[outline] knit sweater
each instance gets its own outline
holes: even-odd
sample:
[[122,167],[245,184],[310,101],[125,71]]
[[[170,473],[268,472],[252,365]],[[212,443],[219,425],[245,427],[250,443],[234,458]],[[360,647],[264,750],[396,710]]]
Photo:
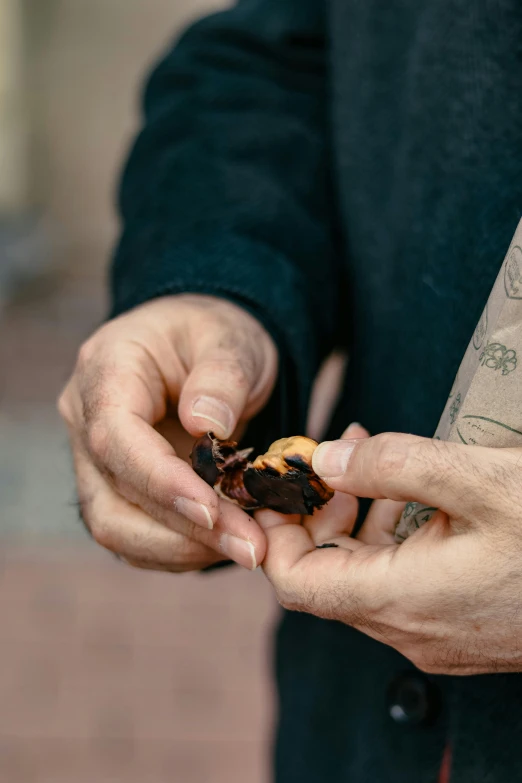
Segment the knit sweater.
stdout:
[[[518,0],[268,0],[242,0],[231,9],[198,22],[186,32],[149,78],[144,99],[144,125],[130,156],[121,185],[122,234],[112,266],[113,315],[168,292],[204,292],[237,301],[255,315],[273,335],[281,356],[281,375],[270,405],[253,423],[249,439],[261,448],[276,437],[303,430],[312,382],[321,361],[335,347],[345,347],[351,356],[342,395],[328,434],[335,437],[352,420],[360,421],[374,433],[390,430],[432,435],[465,349],[522,212],[522,8]],[[435,719],[397,724],[386,709],[386,692],[399,674],[413,667],[397,653],[346,627],[302,615],[286,615],[278,635],[277,657],[280,711],[276,764],[279,783],[423,783],[435,780],[446,741],[453,747],[452,783],[503,783],[522,774],[521,717],[522,679],[519,675],[429,679],[441,698]]]

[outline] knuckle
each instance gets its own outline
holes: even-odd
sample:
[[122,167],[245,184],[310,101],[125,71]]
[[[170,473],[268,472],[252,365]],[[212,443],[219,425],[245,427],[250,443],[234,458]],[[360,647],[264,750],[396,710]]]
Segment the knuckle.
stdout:
[[292,590],[289,585],[278,584],[276,587],[276,597],[278,602],[283,609],[290,611],[301,611],[302,607],[302,602],[295,590]]
[[96,351],[93,338],[88,338],[80,347],[78,351],[77,360],[77,367],[82,368],[89,364],[93,357]]
[[192,540],[184,536],[177,546],[172,559],[175,561],[176,568],[181,571],[191,571],[200,570],[218,562],[226,560],[222,552],[208,547],[210,543],[205,544],[196,540]]
[[187,561],[193,560],[196,556],[200,555],[200,547],[197,542],[190,537],[185,530],[182,535],[178,536],[175,546],[172,552],[172,556],[179,565]]
[[230,358],[220,363],[221,367],[221,372],[226,375],[227,385],[236,389],[243,389],[250,386],[254,371],[252,363],[249,359]]
[[415,654],[410,657],[410,661],[414,664],[417,669],[423,673],[432,675],[448,673],[448,669],[431,660],[427,660],[423,655]]
[[393,492],[404,470],[408,456],[408,447],[404,440],[391,432],[376,436],[375,470],[384,487]]
[[[115,448],[112,471],[105,464],[105,470],[116,487],[126,488],[128,492],[142,494],[147,498],[156,498],[153,489],[153,483],[154,467],[148,467],[137,450],[131,445],[119,443]],[[109,447],[109,435],[106,441],[104,454],[107,462]],[[135,498],[131,497],[132,502],[135,502]]]
[[168,475],[170,480],[165,480],[166,471],[161,469],[157,464],[151,465],[142,465],[138,455],[129,457],[128,466],[128,475],[133,476],[137,485],[140,485],[144,496],[159,506],[171,512],[175,501],[173,502],[173,496],[174,490],[172,482],[176,482],[178,478],[178,469],[174,466]]
[[110,434],[106,423],[100,420],[98,420],[91,423],[87,432],[87,443],[89,451],[98,463],[104,463],[108,452]]
[[468,485],[473,478],[474,471],[468,463],[467,447],[456,447],[462,450],[457,461],[453,450],[455,446],[439,440],[427,440],[421,442],[415,453],[417,471],[422,481],[425,485],[435,489],[442,489],[457,476],[462,480],[464,486]]
[[231,372],[232,380],[240,387],[249,386],[255,371],[255,364],[253,360],[250,356],[246,355],[239,361],[233,362],[231,366]]
[[85,374],[80,385],[83,418],[88,426],[99,417],[107,406],[109,401],[109,396],[107,386],[108,377],[106,371],[101,365],[91,368],[90,372]]
[[71,425],[73,421],[72,407],[70,397],[69,389],[66,387],[59,396],[57,400],[57,408],[59,413],[62,418],[66,423]]
[[109,522],[103,522],[91,520],[90,529],[93,540],[102,547],[110,551],[117,552],[117,543],[111,526]]

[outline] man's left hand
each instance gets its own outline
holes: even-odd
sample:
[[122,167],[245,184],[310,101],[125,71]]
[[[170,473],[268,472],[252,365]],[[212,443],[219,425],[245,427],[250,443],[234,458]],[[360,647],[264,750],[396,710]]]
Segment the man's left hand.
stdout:
[[[323,510],[304,520],[261,510],[256,516],[268,536],[268,551],[263,567],[283,607],[344,622],[397,649],[422,670],[432,673],[453,674],[522,671],[522,449],[496,449],[462,445],[392,433],[366,438],[351,428],[343,440],[320,444],[314,455],[314,468],[337,493]],[[393,530],[406,501],[415,501],[440,510],[401,546],[394,543]],[[349,537],[357,512],[357,497],[376,498],[357,540]],[[337,543],[338,548],[315,548],[324,543]]]

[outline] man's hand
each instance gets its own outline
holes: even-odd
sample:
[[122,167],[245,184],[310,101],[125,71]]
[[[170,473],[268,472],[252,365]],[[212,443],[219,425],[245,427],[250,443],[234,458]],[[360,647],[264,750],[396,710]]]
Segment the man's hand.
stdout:
[[266,546],[265,535],[253,519],[233,504],[223,501],[196,475],[186,461],[194,438],[211,429],[221,438],[229,437],[265,404],[274,386],[277,370],[277,351],[270,337],[257,321],[239,306],[213,297],[183,295],[160,298],[104,325],[82,346],[74,372],[59,401],[59,409],[68,426],[73,454],[82,516],[96,541],[135,566],[178,572],[199,569],[223,559],[232,559],[250,569],[263,560]]
[[[283,606],[344,622],[399,650],[421,669],[432,673],[459,674],[522,671],[522,450],[472,447],[398,434],[385,434],[364,440],[360,433],[357,438],[321,444],[314,454],[313,467],[336,491],[362,497],[376,498],[357,541],[349,537],[356,511],[340,522],[335,507],[326,506],[321,517],[314,517],[303,525],[287,524],[285,518],[265,510],[256,515],[268,535],[268,552],[263,566]],[[414,500],[438,509],[432,519],[398,547],[392,533],[406,501]],[[315,549],[317,543],[335,542],[339,548]]]

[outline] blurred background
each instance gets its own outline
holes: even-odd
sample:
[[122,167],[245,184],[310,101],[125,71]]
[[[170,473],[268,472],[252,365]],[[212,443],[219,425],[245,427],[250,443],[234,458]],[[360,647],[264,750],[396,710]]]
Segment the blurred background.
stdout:
[[79,343],[100,323],[106,312],[105,272],[117,225],[113,207],[118,170],[138,122],[138,92],[147,69],[172,37],[193,18],[225,4],[216,0],[0,0],[0,783],[106,783],[124,780],[128,783],[267,783],[273,704],[270,680],[271,630],[276,614],[275,603],[261,575],[232,570],[210,575],[176,577],[130,570],[90,543],[78,521],[66,434],[55,410],[55,400],[70,371]]

